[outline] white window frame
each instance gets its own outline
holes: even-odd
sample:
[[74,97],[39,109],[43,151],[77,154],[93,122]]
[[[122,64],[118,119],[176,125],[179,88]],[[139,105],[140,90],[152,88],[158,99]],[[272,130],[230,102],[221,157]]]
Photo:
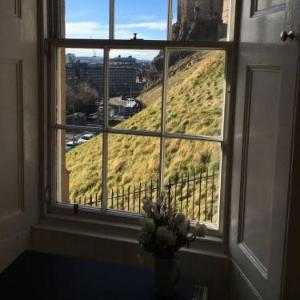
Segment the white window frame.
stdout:
[[[50,103],[48,107],[48,125],[49,139],[47,145],[49,175],[47,179],[46,199],[47,203],[46,214],[61,214],[79,219],[86,219],[112,222],[130,225],[138,225],[140,215],[130,212],[112,210],[106,208],[106,200],[108,144],[107,139],[109,133],[135,135],[140,136],[159,137],[161,141],[160,162],[160,186],[163,186],[164,150],[164,138],[173,138],[221,143],[222,152],[220,171],[221,184],[220,188],[219,217],[218,229],[211,227],[208,232],[210,236],[223,239],[227,231],[230,177],[231,145],[231,135],[233,108],[233,96],[231,92],[233,86],[233,70],[235,42],[232,37],[234,36],[232,29],[228,28],[228,41],[209,42],[201,41],[173,41],[169,40],[163,41],[141,40],[114,40],[114,14],[115,0],[110,0],[110,22],[109,39],[105,40],[87,39],[69,39],[61,38],[58,17],[60,13],[59,0],[50,0],[50,6],[48,6],[52,14],[52,27],[48,38],[44,41],[47,46],[48,80],[48,99]],[[201,135],[197,136],[175,133],[169,133],[165,131],[166,115],[168,60],[168,52],[174,50],[188,50],[224,50],[226,54],[226,68],[225,72],[226,84],[224,91],[224,101],[222,133],[220,137],[205,136]],[[162,105],[161,132],[142,131],[136,130],[117,129],[108,126],[108,85],[109,49],[163,50],[164,54],[164,64]],[[88,127],[57,124],[55,108],[57,92],[57,56],[59,48],[73,48],[104,49],[104,70],[105,74],[104,91],[104,122],[103,127]],[[103,168],[102,182],[103,196],[102,209],[82,207],[79,215],[74,215],[73,204],[57,204],[56,193],[56,147],[55,143],[57,130],[72,128],[79,130],[102,130],[103,136],[103,156],[102,160]],[[168,38],[171,39],[172,17],[172,0],[167,0],[168,4]],[[231,3],[233,9],[235,3]]]

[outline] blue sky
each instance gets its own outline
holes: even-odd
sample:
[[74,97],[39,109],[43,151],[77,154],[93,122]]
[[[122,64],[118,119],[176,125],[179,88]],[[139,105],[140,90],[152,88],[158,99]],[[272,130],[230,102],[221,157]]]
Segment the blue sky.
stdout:
[[[167,37],[167,0],[115,0],[115,38],[120,39],[132,39],[133,33],[138,33],[138,38],[163,40]],[[109,8],[109,0],[65,0],[66,6],[66,37],[71,38],[108,38]],[[83,54],[84,50],[75,50],[74,53]],[[129,54],[133,55],[135,51],[131,51],[131,53],[122,51],[123,55]],[[151,51],[147,51],[147,56],[151,55]],[[158,52],[153,52],[153,57]],[[118,55],[117,50],[114,54]]]

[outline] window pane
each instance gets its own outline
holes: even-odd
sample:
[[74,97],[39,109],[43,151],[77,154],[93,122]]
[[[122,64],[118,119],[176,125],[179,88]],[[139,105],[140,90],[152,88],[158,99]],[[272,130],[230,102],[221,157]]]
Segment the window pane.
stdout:
[[195,135],[218,136],[222,135],[224,97],[224,89],[225,83],[224,79],[225,57],[224,51],[210,51],[201,50],[197,51],[170,51],[167,94],[167,111],[166,130],[171,133],[181,133]]
[[59,107],[57,119],[57,122],[61,124],[88,126],[99,126],[103,125],[103,98],[104,90],[103,50],[79,49],[61,49],[61,60],[60,64],[62,70],[61,74],[62,80],[59,81],[60,90],[61,92],[58,96]]
[[83,1],[75,0],[65,0],[65,16],[63,37],[69,38],[80,39],[109,39],[109,0],[87,0]]
[[161,126],[162,80],[163,70],[163,58],[158,50],[111,50],[110,54],[109,69],[109,91],[110,95],[109,104],[109,125],[121,129],[159,131]]
[[203,221],[210,223],[217,224],[218,220],[219,200],[220,176],[221,152],[220,144],[207,142],[185,140],[173,139],[167,139],[165,145],[166,149],[165,160],[165,171],[164,186],[166,198],[175,209],[183,213],[192,220]]
[[230,0],[217,0],[213,1],[209,0],[173,0],[173,25],[172,34],[173,40],[200,41],[211,41],[226,40],[229,21],[229,4]]
[[87,205],[95,207],[101,207],[102,175],[102,133],[91,131],[86,131],[58,130],[57,135],[57,182],[58,190],[57,201],[61,203],[76,203],[82,205]]
[[160,138],[122,135],[109,135],[109,140],[108,177],[108,208],[136,212],[140,212],[142,208],[145,197],[151,197],[155,202],[158,192],[159,169],[160,157]]
[[168,0],[155,0],[147,1],[125,0],[115,0],[116,15],[115,20],[116,21],[115,28],[115,39],[131,39],[134,37],[134,33],[137,33],[137,39],[154,40],[166,40],[167,36],[167,27],[168,5]]

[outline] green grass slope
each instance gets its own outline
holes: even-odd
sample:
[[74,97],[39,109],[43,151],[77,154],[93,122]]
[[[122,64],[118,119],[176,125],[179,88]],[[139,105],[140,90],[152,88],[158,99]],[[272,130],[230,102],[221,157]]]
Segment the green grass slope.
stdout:
[[[224,82],[224,68],[225,54],[220,51],[208,51],[201,54],[197,53],[188,57],[174,65],[170,70],[168,82],[168,95],[166,125],[167,131],[197,135],[212,135],[217,136],[221,134]],[[157,180],[158,176],[160,144],[159,138],[122,135],[110,135],[109,140],[108,185],[108,191],[115,189],[136,185],[152,180]],[[71,201],[80,197],[101,194],[101,178],[102,134],[66,153],[66,166],[69,173],[69,192]],[[220,146],[216,143],[171,139],[166,139],[165,181],[183,174],[198,174],[207,168],[218,171],[220,159]],[[118,125],[118,129],[130,129],[159,131],[161,124],[161,88],[159,85],[141,95],[141,99],[148,106],[144,110]]]

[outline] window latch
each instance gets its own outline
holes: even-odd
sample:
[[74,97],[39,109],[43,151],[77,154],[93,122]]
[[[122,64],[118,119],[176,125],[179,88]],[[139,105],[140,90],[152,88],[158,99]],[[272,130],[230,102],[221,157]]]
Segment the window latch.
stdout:
[[142,39],[138,39],[137,36],[138,33],[133,33],[134,36],[133,37],[131,40],[144,40]]

